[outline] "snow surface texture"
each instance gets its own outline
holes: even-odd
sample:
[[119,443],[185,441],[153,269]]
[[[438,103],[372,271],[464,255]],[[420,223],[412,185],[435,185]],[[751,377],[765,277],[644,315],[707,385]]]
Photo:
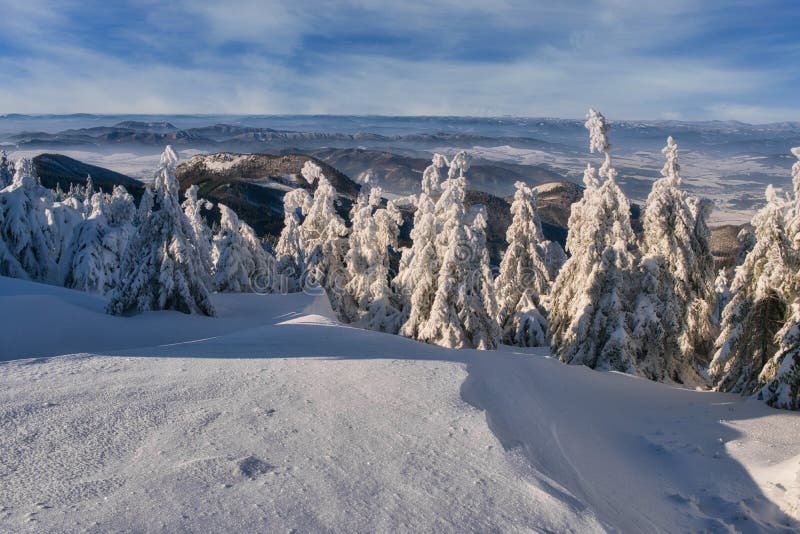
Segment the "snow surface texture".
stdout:
[[447,350],[399,337],[338,325],[326,300],[306,295],[214,295],[217,319],[172,312],[148,312],[129,319],[105,315],[105,299],[70,290],[0,277],[0,415],[0,531],[373,531],[728,532],[796,532],[800,525],[800,414],[775,410],[736,395],[683,390],[628,376],[560,364],[541,349]]

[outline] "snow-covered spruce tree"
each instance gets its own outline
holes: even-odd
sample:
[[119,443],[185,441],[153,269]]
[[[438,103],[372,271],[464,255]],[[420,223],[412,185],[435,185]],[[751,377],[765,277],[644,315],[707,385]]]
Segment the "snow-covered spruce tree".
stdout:
[[132,237],[124,255],[120,271],[120,282],[112,294],[108,309],[110,313],[120,315],[152,310],[177,310],[185,313],[216,314],[206,282],[206,277],[192,228],[180,205],[179,196],[179,186],[174,172],[178,159],[171,147],[167,146],[161,157],[160,167],[155,176],[151,211],[145,214]]
[[[786,214],[787,230],[787,234],[792,244],[792,248],[798,257],[793,258],[800,264],[800,146],[792,149],[792,153],[797,159],[792,168],[792,183],[793,195]],[[800,265],[796,266],[800,269]]]
[[321,168],[312,162],[307,160],[302,170],[303,177],[311,184],[316,184],[313,200],[299,229],[301,247],[306,264],[305,283],[306,289],[317,287],[324,289],[330,300],[332,308],[344,319],[352,314],[352,305],[346,290],[347,281],[344,257],[346,251],[348,230],[344,222],[335,209],[336,191],[324,175]]
[[[437,193],[442,179],[442,170],[449,165],[445,156],[437,153],[433,156],[431,164],[423,172],[420,194],[413,198],[415,210],[411,233],[412,246],[403,249],[399,263],[397,275],[393,281],[394,286],[398,293],[405,295],[406,300],[410,304],[410,297],[417,284],[417,277],[420,273],[417,263],[424,248],[429,242],[434,242],[436,237],[433,231],[428,235],[417,235],[417,239],[414,238],[415,229],[433,228],[433,215],[435,207],[434,197]],[[427,225],[422,223],[428,218],[431,224]]]
[[57,182],[54,190],[53,191],[54,199],[57,201],[62,201],[66,199],[67,198],[67,194],[63,191],[59,182]]
[[390,250],[397,250],[400,225],[403,221],[402,215],[394,201],[388,201],[385,208],[380,208],[373,214],[377,224],[378,233],[377,240],[379,244],[377,260],[375,266],[374,282],[370,285],[370,298],[364,323],[366,328],[379,331],[397,334],[402,326],[405,319],[403,312],[405,302],[402,296],[395,293],[390,283]]
[[[584,241],[584,236],[579,233],[579,229],[583,228],[590,202],[595,196],[600,185],[597,175],[597,169],[588,163],[583,175],[584,192],[581,199],[571,205],[570,216],[568,220],[568,229],[573,229],[567,234],[566,248],[572,257],[578,252],[588,248],[589,243]],[[549,314],[551,310],[555,310],[564,318],[566,311],[563,306],[573,301],[581,286],[569,282],[562,273],[563,269],[570,263],[570,269],[579,270],[578,260],[571,262],[565,261],[552,284]],[[553,330],[552,318],[549,318],[551,334]],[[591,264],[582,265],[584,270],[591,268]],[[559,278],[561,278],[557,291],[555,285],[559,282]]]
[[84,206],[84,211],[87,215],[91,213],[92,209],[92,198],[95,193],[94,185],[92,180],[91,175],[87,174],[86,179],[83,202]]
[[694,291],[695,298],[690,302],[687,312],[687,327],[681,339],[682,346],[694,349],[695,367],[706,369],[714,351],[714,342],[719,333],[719,324],[713,320],[713,313],[716,303],[716,295],[714,291],[714,281],[716,277],[715,262],[711,246],[711,233],[708,222],[714,207],[713,201],[707,198],[692,196],[687,198],[695,223],[692,242],[695,264],[692,270],[689,287]]
[[522,182],[517,182],[515,195],[511,208],[512,222],[507,231],[506,237],[508,246],[501,262],[499,275],[495,281],[495,286],[498,304],[498,321],[502,330],[502,339],[505,344],[524,346],[543,346],[550,342],[545,308],[543,300],[549,294],[551,285],[547,263],[547,248],[537,210],[538,197],[535,191]]
[[709,340],[713,334],[712,310],[707,306],[713,303],[712,269],[713,261],[708,243],[704,212],[701,206],[680,189],[681,180],[677,156],[677,145],[670,136],[663,151],[667,160],[661,172],[662,178],[656,181],[647,200],[643,221],[644,230],[641,241],[642,257],[640,267],[641,290],[637,296],[632,328],[637,366],[641,374],[653,380],[699,385],[704,382],[698,371],[705,366]]
[[[65,199],[61,201],[54,201],[50,204],[49,213],[50,229],[54,246],[53,253],[58,266],[58,272],[52,282],[58,285],[64,285],[72,264],[72,259],[75,248],[74,243],[77,228],[82,224],[87,216],[83,204],[71,199]],[[55,200],[55,194],[51,198]]]
[[219,231],[213,238],[214,287],[221,292],[269,292],[273,289],[270,284],[265,284],[261,282],[271,280],[274,267],[274,260],[263,248],[251,227],[239,219],[235,212],[223,204],[218,205],[221,214]]
[[756,240],[754,229],[749,224],[740,229],[737,235],[737,240],[739,243],[739,250],[734,261],[734,266],[737,267],[743,263],[748,253],[754,248]]
[[418,339],[430,343],[452,348],[468,347],[467,336],[461,323],[456,306],[458,288],[470,276],[469,267],[472,252],[470,248],[468,230],[465,223],[466,214],[464,205],[465,181],[464,177],[452,177],[442,183],[442,193],[436,205],[437,220],[448,223],[438,230],[437,241],[438,248],[442,253],[436,283],[436,289],[428,317],[420,327],[418,333]]
[[401,312],[396,298],[389,286],[389,249],[396,247],[401,219],[399,212],[392,202],[388,203],[386,208],[380,208],[382,191],[379,187],[363,189],[351,211],[351,232],[349,238],[349,248],[345,257],[348,281],[347,290],[355,303],[347,320],[360,323],[367,328],[396,334],[400,327]]
[[[26,272],[17,259],[6,244],[4,240],[0,238],[0,275],[16,278],[27,279],[29,278]],[[0,212],[0,226],[3,226],[3,216]]]
[[206,273],[210,276],[213,270],[212,251],[212,233],[202,216],[202,209],[209,210],[213,208],[213,203],[204,199],[199,199],[198,196],[199,189],[197,185],[192,185],[185,191],[185,199],[181,206],[190,224],[193,231],[193,237]]
[[65,286],[93,293],[108,294],[118,285],[120,265],[133,229],[132,222],[135,208],[132,197],[120,186],[116,186],[112,195],[105,195],[101,191],[92,195],[92,210],[88,217],[76,227],[73,240],[73,250],[70,256],[69,269],[65,276]]
[[462,320],[472,347],[483,349],[495,349],[500,341],[501,333],[497,320],[498,310],[493,277],[491,269],[486,235],[487,223],[485,208],[481,205],[473,215],[469,230],[470,247],[471,253],[469,270],[472,274],[470,279],[462,286],[461,309]]
[[773,357],[769,359],[759,375],[759,386],[758,397],[773,407],[791,410],[800,410],[800,299],[796,299],[791,308],[790,319],[779,333],[780,343]]
[[153,191],[149,184],[146,185],[135,214],[134,219],[134,225],[138,227],[151,215],[154,207],[154,198]]
[[[88,216],[76,226],[72,240],[72,248],[69,259],[65,266],[64,281],[64,286],[88,292],[99,294],[105,294],[115,287],[118,279],[118,271],[121,258],[116,253],[120,250],[115,251],[106,246],[105,239],[109,229],[105,215],[105,207],[106,201],[104,193],[96,193],[89,206]],[[81,202],[81,207],[85,210],[85,203]]]
[[353,309],[344,310],[343,317],[349,322],[354,322],[359,320],[369,301],[369,287],[372,281],[373,274],[370,269],[377,253],[375,241],[377,230],[375,222],[372,217],[373,212],[380,203],[380,197],[372,194],[377,189],[371,189],[366,184],[362,188],[359,195],[350,212],[351,229],[348,238],[348,248],[345,258],[348,282],[346,288],[354,302]]
[[592,167],[588,166],[584,175],[585,192],[582,200],[573,205],[569,223],[567,247],[571,255],[560,272],[553,286],[549,314],[552,350],[564,361],[573,364],[582,364],[597,369],[635,372],[635,364],[633,360],[629,327],[630,295],[635,259],[630,250],[634,242],[634,235],[630,223],[630,207],[627,199],[615,182],[616,172],[611,165],[610,150],[606,135],[609,128],[602,115],[591,109],[586,126],[590,134],[590,151],[604,151],[605,159],[600,171],[604,182],[600,184]]
[[[7,276],[15,278],[28,279],[29,277],[26,271],[4,240],[3,236],[0,236],[0,275]],[[4,202],[3,197],[4,193],[0,191],[0,227],[5,234],[4,213]]]
[[400,333],[406,337],[417,338],[420,326],[426,322],[429,317],[435,295],[440,263],[436,245],[438,234],[435,213],[436,205],[433,197],[438,191],[442,176],[442,169],[448,165],[446,158],[439,154],[434,154],[431,165],[426,168],[423,174],[421,192],[417,198],[412,230],[410,234],[412,246],[403,250],[399,264],[398,274],[393,280],[393,286],[404,302],[403,311],[403,324]]
[[253,273],[251,285],[254,292],[261,293],[271,293],[279,291],[281,287],[276,274],[276,266],[277,262],[273,254],[266,247],[264,242],[257,235],[254,229],[245,222],[240,220],[239,225],[239,229],[240,235],[246,245],[255,265],[255,269]]
[[8,159],[6,151],[0,151],[0,190],[11,185],[15,172],[13,163]]
[[731,287],[732,298],[724,310],[720,334],[716,341],[716,350],[709,368],[709,374],[717,390],[753,394],[759,386],[759,375],[767,362],[778,349],[776,336],[786,321],[788,308],[796,294],[795,283],[794,252],[786,228],[785,214],[786,202],[771,185],[766,190],[767,205],[758,212],[753,220],[756,241],[754,247],[747,255],[743,264],[737,267]]
[[312,198],[305,189],[298,188],[286,193],[284,197],[284,226],[279,237],[276,247],[277,264],[276,265],[277,283],[282,292],[294,292],[301,289],[301,279],[306,267],[305,251],[302,246],[300,228],[303,221],[303,217],[309,210],[312,202]]
[[82,194],[83,189],[80,185],[75,182],[71,182],[68,190],[66,194],[67,198],[74,199],[82,204],[83,202],[83,192]]
[[437,247],[440,252],[440,266],[436,283],[436,291],[428,319],[419,327],[417,338],[426,342],[452,348],[467,348],[490,349],[496,348],[499,338],[499,329],[496,322],[496,303],[489,269],[485,238],[485,219],[482,214],[477,214],[472,226],[468,226],[464,203],[466,186],[464,174],[469,169],[469,158],[465,152],[460,152],[452,159],[447,181],[442,184],[442,193],[435,207],[438,234]]
[[551,287],[557,276],[567,259],[567,255],[562,246],[556,241],[551,241],[547,240],[543,242],[545,264],[547,268],[548,277]]
[[790,280],[791,285],[787,284],[787,293],[791,293],[791,305],[787,320],[778,334],[780,341],[778,349],[759,373],[759,391],[758,396],[772,406],[785,409],[800,410],[800,287],[798,287],[797,273],[800,268],[800,147],[791,149],[798,161],[792,166],[793,191],[794,197],[787,214],[787,235],[791,242],[793,255],[792,254],[789,269],[796,275]]
[[713,318],[718,327],[721,324],[723,311],[731,299],[729,272],[724,268],[719,270],[718,274],[714,282],[715,304]]
[[120,227],[131,226],[134,221],[137,209],[133,198],[122,185],[115,185],[112,193],[107,202],[105,213],[111,227]]
[[58,282],[58,270],[57,261],[59,254],[58,232],[52,221],[52,193],[38,184],[37,179],[33,176],[31,162],[25,158],[16,163],[13,183],[0,193],[0,238],[5,244],[4,259],[0,264],[0,274],[51,283]]

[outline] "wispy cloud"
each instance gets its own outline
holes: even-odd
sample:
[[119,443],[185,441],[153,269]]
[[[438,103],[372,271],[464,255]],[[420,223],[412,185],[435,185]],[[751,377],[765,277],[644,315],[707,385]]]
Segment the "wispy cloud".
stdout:
[[27,0],[4,5],[4,24],[0,39],[0,112],[131,112],[471,114],[496,114],[580,116],[587,105],[596,105],[615,118],[737,118],[751,121],[800,120],[800,108],[795,95],[800,73],[790,65],[800,56],[800,40],[790,21],[800,19],[800,4],[779,0],[690,1],[570,0],[558,3],[508,0],[497,2],[466,0],[379,2],[374,0],[192,1],[166,3],[149,0],[116,2]]

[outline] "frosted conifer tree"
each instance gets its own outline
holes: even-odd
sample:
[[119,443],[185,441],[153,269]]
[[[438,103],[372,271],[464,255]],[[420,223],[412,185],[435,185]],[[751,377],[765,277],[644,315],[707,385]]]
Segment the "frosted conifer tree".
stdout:
[[239,233],[247,248],[255,266],[251,279],[252,291],[260,293],[271,293],[280,290],[281,287],[276,275],[276,260],[272,253],[266,249],[263,242],[256,234],[253,228],[243,221],[239,221]]
[[54,197],[56,201],[63,201],[67,196],[66,194],[61,187],[60,182],[57,182],[54,191]]
[[95,192],[94,187],[93,181],[91,175],[87,174],[85,187],[83,195],[84,211],[88,214],[90,214],[92,209],[92,198]]
[[713,313],[716,305],[714,287],[715,273],[715,262],[711,247],[711,232],[708,226],[708,221],[713,210],[713,203],[710,199],[692,196],[688,197],[690,209],[695,221],[692,243],[694,255],[694,267],[691,271],[689,287],[694,293],[694,298],[690,301],[687,311],[687,323],[681,341],[684,350],[694,350],[695,365],[698,369],[707,367],[714,349],[714,342],[719,333],[719,324],[713,321]]
[[[462,150],[454,155],[450,162],[450,165],[448,171],[448,179],[452,179],[464,176],[471,166],[472,158],[466,151]],[[436,160],[436,156],[434,156],[434,160]]]
[[[58,272],[51,282],[64,286],[72,264],[73,254],[75,250],[74,241],[77,229],[85,220],[88,215],[82,202],[72,199],[66,198],[62,201],[55,201],[55,195],[51,195],[52,202],[48,200],[49,207],[48,212],[50,240],[53,244],[53,257],[58,265]],[[105,194],[100,197],[105,199]]]
[[481,349],[495,349],[500,341],[501,333],[497,320],[498,310],[493,277],[490,264],[486,233],[487,221],[485,209],[481,205],[474,215],[469,230],[469,242],[471,253],[468,271],[471,275],[462,286],[461,290],[462,296],[460,305],[462,318],[469,341],[469,346]]
[[443,178],[442,174],[442,170],[450,165],[446,157],[438,153],[434,153],[432,157],[431,164],[424,170],[421,185],[421,193],[423,193],[430,197],[434,195],[439,191],[441,182]]
[[734,264],[736,266],[742,265],[748,253],[754,248],[756,240],[754,229],[749,225],[741,228],[737,235],[737,240],[739,243],[739,250],[735,259]]
[[139,203],[134,219],[134,226],[140,226],[151,214],[154,207],[154,197],[152,188],[148,184],[145,188]]
[[[3,236],[0,236],[0,275],[7,276],[15,278],[28,279],[29,277],[27,273],[20,263],[16,256],[11,251],[5,241]],[[0,229],[4,229],[4,210],[0,209]],[[2,193],[0,193],[0,208],[5,208],[3,207]]]
[[550,282],[546,256],[548,250],[543,234],[537,210],[538,197],[535,191],[522,182],[517,182],[515,195],[511,208],[512,222],[507,231],[506,237],[508,245],[500,266],[500,273],[495,282],[499,313],[498,321],[501,327],[503,342],[510,345],[529,346],[542,346],[547,344],[549,340],[547,319],[543,300],[550,293]]
[[792,244],[792,249],[796,255],[792,258],[798,263],[800,263],[800,232],[800,147],[792,148],[792,154],[799,160],[794,163],[791,171],[792,175],[793,195],[789,204],[786,215],[787,229],[787,234]]
[[152,211],[146,214],[131,239],[123,259],[120,271],[120,283],[113,292],[109,306],[109,312],[117,315],[153,310],[177,310],[185,313],[216,314],[206,283],[206,275],[190,223],[180,205],[178,183],[174,173],[178,158],[169,145],[161,156],[159,171],[155,174]]
[[132,197],[120,186],[116,186],[111,197],[100,192],[92,195],[92,209],[89,217],[78,225],[75,231],[73,251],[70,255],[70,266],[65,282],[66,286],[94,293],[109,294],[119,284],[119,270],[132,230],[134,207]]
[[721,323],[723,310],[727,305],[731,298],[729,274],[726,269],[720,269],[714,283],[715,300],[714,319],[718,326]]
[[419,327],[428,319],[436,292],[436,286],[440,264],[436,246],[438,234],[435,213],[436,206],[433,197],[438,191],[442,176],[442,169],[448,165],[446,158],[439,154],[434,154],[431,165],[424,170],[421,191],[416,200],[416,207],[411,234],[412,246],[403,250],[399,265],[398,274],[393,281],[393,286],[404,301],[402,335],[413,338],[418,336]]
[[213,203],[203,199],[198,198],[199,189],[197,185],[192,185],[185,191],[185,198],[182,207],[193,231],[193,235],[204,269],[208,276],[211,276],[214,263],[212,260],[212,234],[210,229],[203,218],[202,213],[203,209],[209,210],[213,208]]
[[800,410],[800,300],[795,300],[792,306],[791,319],[782,331],[781,341],[777,351],[764,367],[759,376],[760,389],[757,396],[773,407],[791,410]]
[[15,171],[13,163],[9,160],[5,151],[0,151],[0,190],[11,185]]
[[[0,239],[0,275],[7,276],[15,278],[28,279],[27,273],[8,247],[3,239]],[[0,212],[0,226],[3,226],[3,216]]]
[[400,327],[401,312],[397,299],[389,285],[389,256],[390,248],[396,248],[400,224],[402,220],[401,215],[393,203],[389,202],[386,208],[380,208],[382,190],[377,187],[367,190],[363,190],[351,212],[351,231],[346,261],[349,281],[347,289],[353,300],[353,309],[349,311],[349,320],[363,324],[367,328],[396,334]]
[[83,189],[80,185],[74,182],[71,182],[69,188],[67,192],[67,197],[74,199],[82,204],[83,202],[83,192],[82,194]]
[[309,287],[318,286],[326,291],[334,310],[338,313],[344,313],[345,308],[352,305],[347,301],[348,296],[346,290],[347,281],[344,257],[346,251],[348,230],[344,222],[335,210],[336,191],[324,175],[320,167],[308,160],[302,170],[303,177],[311,184],[316,184],[313,200],[302,224],[299,229],[301,246],[307,267],[307,279],[306,283]]
[[33,175],[30,161],[22,158],[15,166],[15,174],[12,184],[5,189],[0,196],[0,238],[5,244],[3,253],[5,258],[0,264],[3,270],[0,274],[52,283],[58,282],[58,267],[56,263],[60,253],[58,238],[52,219],[52,193],[41,186]]
[[348,240],[348,250],[345,256],[348,280],[347,289],[354,302],[353,309],[343,310],[343,314],[349,322],[354,322],[359,320],[369,305],[371,295],[370,290],[375,274],[372,268],[378,260],[379,252],[376,241],[378,232],[376,222],[373,217],[373,213],[380,204],[380,189],[364,186],[350,212],[351,231]]
[[602,115],[591,109],[586,126],[590,133],[590,150],[604,151],[605,157],[600,172],[605,181],[601,184],[591,166],[587,166],[584,176],[585,191],[582,200],[573,205],[569,223],[567,247],[571,255],[560,272],[553,286],[549,316],[552,349],[563,361],[605,370],[636,371],[632,356],[629,326],[630,292],[635,259],[629,251],[634,241],[634,235],[630,223],[630,207],[627,199],[615,182],[616,172],[611,164],[610,149],[606,135],[609,128]]
[[234,211],[222,204],[218,205],[221,215],[219,232],[213,238],[214,284],[217,290],[223,292],[266,292],[272,289],[269,285],[262,285],[262,281],[271,279],[274,261],[262,247],[253,230],[245,223],[240,221]]
[[107,202],[106,213],[109,223],[113,227],[121,227],[133,224],[136,212],[136,207],[133,198],[122,185],[115,185],[112,194]]
[[661,173],[663,177],[654,183],[646,204],[643,223],[641,274],[642,287],[637,299],[633,320],[636,360],[641,374],[658,381],[671,381],[696,385],[703,383],[698,369],[704,366],[708,343],[713,334],[712,311],[708,306],[713,304],[712,268],[713,260],[708,243],[705,215],[701,205],[680,189],[681,181],[679,170],[677,145],[670,136],[663,151],[666,161]]
[[547,269],[548,277],[551,287],[557,276],[567,259],[567,255],[562,246],[556,241],[546,241],[543,243],[545,263]]
[[299,290],[302,277],[306,267],[305,251],[302,245],[300,229],[304,216],[310,208],[312,202],[312,198],[305,189],[294,189],[284,195],[284,226],[279,237],[276,247],[278,283],[283,291],[290,292]]
[[456,175],[445,180],[442,185],[442,193],[436,205],[435,211],[437,221],[442,223],[441,229],[437,223],[437,247],[440,264],[436,284],[436,289],[428,317],[419,328],[417,338],[426,342],[452,348],[468,347],[467,335],[461,323],[457,308],[459,286],[472,274],[468,272],[472,252],[470,248],[468,231],[465,221],[466,214],[464,205],[465,189],[465,178]]
[[497,309],[488,261],[485,238],[485,217],[478,213],[471,227],[467,223],[464,203],[466,187],[465,173],[469,167],[469,156],[464,152],[459,152],[452,160],[447,179],[442,185],[442,192],[434,210],[438,235],[437,246],[440,263],[435,294],[428,319],[418,328],[417,338],[426,342],[452,348],[466,348],[492,349],[497,347],[499,333],[496,318]]
[[390,284],[390,250],[397,250],[400,227],[403,221],[402,214],[393,201],[388,201],[385,208],[378,209],[374,215],[377,225],[377,243],[378,251],[373,269],[375,271],[370,289],[370,299],[367,310],[365,325],[369,329],[396,334],[398,333],[405,319],[403,312],[404,300],[401,296],[396,294]]
[[787,213],[787,237],[790,241],[792,255],[788,257],[787,276],[781,292],[786,295],[786,300],[791,302],[787,320],[778,334],[780,341],[777,351],[765,364],[758,377],[759,397],[772,406],[785,409],[800,410],[800,287],[798,287],[797,274],[800,264],[800,146],[791,150],[798,160],[792,167],[793,190],[794,196]]
[[754,248],[748,253],[743,264],[737,267],[731,287],[732,298],[723,311],[721,330],[716,342],[716,350],[708,372],[719,390],[750,394],[754,393],[759,385],[759,375],[767,362],[778,350],[776,335],[784,325],[788,309],[795,293],[794,284],[795,269],[791,266],[792,244],[786,230],[785,212],[786,202],[771,185],[766,190],[767,205],[758,212],[753,221],[756,240]]

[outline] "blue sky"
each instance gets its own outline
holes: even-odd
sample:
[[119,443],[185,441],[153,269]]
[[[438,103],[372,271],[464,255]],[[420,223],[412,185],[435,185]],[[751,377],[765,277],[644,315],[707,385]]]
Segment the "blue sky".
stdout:
[[793,0],[562,0],[558,2],[466,0],[381,2],[370,0],[216,1],[0,0],[0,69],[0,113],[314,113],[338,114],[582,116],[589,105],[616,119],[737,119],[753,123],[800,119],[800,2]]

